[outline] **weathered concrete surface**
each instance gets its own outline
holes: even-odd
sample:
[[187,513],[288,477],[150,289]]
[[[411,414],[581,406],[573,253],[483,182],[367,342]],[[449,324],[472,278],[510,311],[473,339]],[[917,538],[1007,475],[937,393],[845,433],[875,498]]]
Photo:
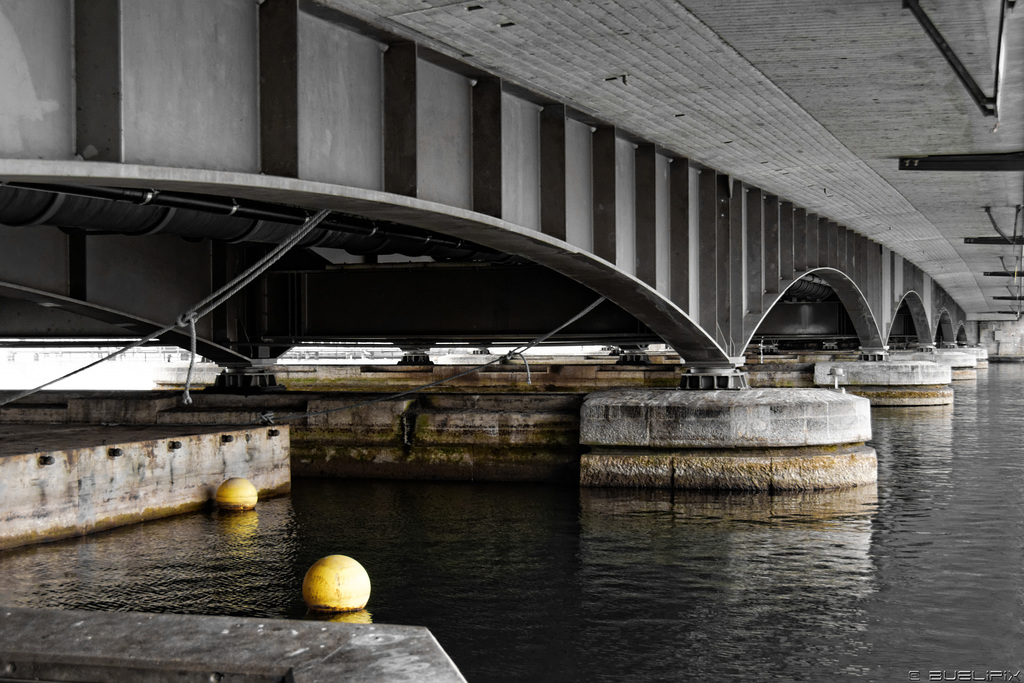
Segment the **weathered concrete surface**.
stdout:
[[985,347],[979,347],[959,347],[954,351],[974,356],[976,360],[976,367],[979,369],[983,369],[988,367],[989,352]]
[[[589,358],[584,362],[572,362],[566,359],[530,358],[529,373],[522,362],[500,363],[449,381],[435,388],[436,392],[453,392],[498,390],[519,392],[569,391],[586,392],[622,386],[677,387],[683,370],[677,356],[666,359],[664,355],[652,355],[650,365],[624,366],[617,365],[615,356]],[[457,375],[478,364],[487,362],[491,357],[481,356],[479,360],[463,364],[423,366],[371,365],[282,365],[273,367],[277,381],[291,390],[340,391],[366,391],[407,390]]]
[[863,386],[918,386],[949,385],[952,377],[949,365],[937,363],[922,359],[904,359],[899,360],[881,361],[833,361],[817,363],[814,370],[814,383],[820,386],[834,386],[836,378],[832,373],[835,369],[843,373],[838,379],[839,385],[848,387]]
[[951,367],[952,380],[957,381],[973,380],[977,378],[978,357],[972,353],[965,353],[958,350],[937,349],[929,352],[896,352],[891,355],[892,361],[928,361]]
[[0,429],[0,548],[73,536],[131,523],[154,519],[201,507],[212,501],[218,485],[231,476],[250,479],[262,496],[283,493],[290,489],[289,434],[288,426],[245,428],[187,428],[162,426],[42,425],[4,425]]
[[617,446],[663,448],[698,448],[791,447],[863,442],[871,438],[869,403],[861,398],[819,389],[762,389],[738,391],[680,391],[648,389],[604,391],[588,395],[581,409],[581,443],[593,446]]
[[848,392],[868,399],[873,407],[901,407],[919,408],[939,406],[951,406],[954,401],[954,391],[950,385],[892,386],[877,386],[863,385],[846,388]]
[[[482,394],[424,394],[310,417],[306,425],[293,431],[293,473],[305,475],[517,481],[574,481],[579,455],[579,408],[583,396],[571,393],[536,394],[532,393]],[[308,403],[313,414],[375,397],[367,394],[319,395]]]
[[811,447],[798,448],[653,450],[618,448],[597,448],[581,457],[580,480],[581,486],[600,487],[629,487],[698,490],[800,491],[853,487],[874,483],[877,479],[877,460],[875,450],[862,444],[836,446],[831,448]]
[[[10,421],[65,424],[70,422],[177,425],[179,429],[260,423],[261,415],[272,413],[275,420],[290,425],[292,473],[296,476],[331,476],[475,480],[575,482],[579,463],[579,409],[584,394],[573,392],[477,392],[465,387],[457,391],[441,393],[415,393],[398,399],[370,402],[391,396],[380,392],[294,391],[246,396],[194,392],[192,406],[182,406],[175,392],[52,392],[36,395],[0,409],[0,425]],[[378,388],[402,390],[390,385]]]
[[[838,378],[838,385],[853,394],[869,399],[872,406],[936,406],[953,404],[954,393],[949,385],[953,378],[953,370],[949,365],[928,360],[909,360],[901,359],[882,361],[833,361],[816,363],[814,373],[814,382],[820,386],[834,386]],[[836,372],[841,373],[837,378]]]
[[875,450],[863,444],[871,437],[869,402],[861,397],[818,389],[752,389],[740,391],[684,391],[628,390],[598,392],[587,397],[581,410],[581,443],[592,446],[591,452],[581,455],[580,482],[582,486],[614,486],[705,490],[809,490],[866,485],[878,480]]
[[766,358],[759,362],[747,362],[743,368],[748,374],[748,386],[755,388],[814,388],[813,376],[814,364],[795,359],[772,359]]
[[419,683],[464,683],[465,679],[426,627],[205,616],[0,608],[0,680],[153,681],[289,681],[309,683],[342,681],[368,683],[412,681]]

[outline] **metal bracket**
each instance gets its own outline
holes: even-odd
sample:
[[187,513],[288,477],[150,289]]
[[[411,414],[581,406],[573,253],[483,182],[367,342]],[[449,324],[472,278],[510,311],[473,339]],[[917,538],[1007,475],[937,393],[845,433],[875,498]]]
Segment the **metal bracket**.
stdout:
[[1001,9],[996,66],[994,92],[991,97],[986,95],[927,15],[916,0],[903,0],[903,8],[909,9],[924,29],[985,116],[998,116],[998,93],[1001,76],[1000,71],[1001,54],[1003,49],[1003,29],[1009,0],[1003,0],[1003,5]]
[[226,369],[216,377],[214,385],[206,388],[204,392],[223,394],[237,394],[246,395],[285,391],[286,387],[277,383],[274,373],[262,368],[244,368],[240,369]]
[[682,374],[680,381],[680,389],[695,390],[713,390],[717,389],[732,390],[748,389],[747,373],[736,369],[732,369],[723,372],[709,371],[692,371]]

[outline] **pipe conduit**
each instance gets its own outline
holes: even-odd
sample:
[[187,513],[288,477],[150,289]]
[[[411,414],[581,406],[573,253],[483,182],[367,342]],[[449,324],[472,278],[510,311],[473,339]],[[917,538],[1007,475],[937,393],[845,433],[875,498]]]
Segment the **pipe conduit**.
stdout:
[[[113,234],[135,236],[165,234],[196,240],[204,238],[232,243],[281,243],[308,218],[309,213],[300,208],[229,198],[221,198],[177,192],[69,185],[41,185],[26,183],[1,183],[0,188],[0,225],[15,227],[50,225],[67,230],[79,230],[91,235]],[[336,248],[357,255],[400,254],[406,256],[429,256],[442,261],[478,261],[509,263],[519,261],[517,257],[474,244],[410,227],[334,212],[305,238],[297,246]]]

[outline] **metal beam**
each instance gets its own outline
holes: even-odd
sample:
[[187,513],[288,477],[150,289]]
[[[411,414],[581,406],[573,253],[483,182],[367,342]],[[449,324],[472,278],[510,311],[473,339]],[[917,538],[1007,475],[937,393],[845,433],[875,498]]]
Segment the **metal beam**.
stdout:
[[964,238],[964,244],[994,245],[1020,245],[1024,244],[1024,236],[1019,235],[1012,238],[1005,238],[1001,236],[992,236],[972,237]]
[[920,157],[899,157],[899,170],[926,171],[1015,172],[1024,171],[1024,152],[1003,153],[964,154],[954,155],[932,155]]
[[[266,279],[266,326],[259,330],[259,342],[282,348],[301,342],[389,341],[434,343],[440,340],[488,345],[527,340],[558,325],[582,305],[594,300],[593,290],[542,266],[488,266],[423,262],[414,264],[352,265],[321,272],[269,272]],[[607,301],[590,314],[562,331],[550,341],[582,343],[647,343],[659,337],[619,307]],[[429,301],[445,303],[432,306]]]
[[982,272],[983,276],[1000,277],[1017,277],[1024,276],[1024,270],[1015,272],[1007,271],[990,271]]
[[[993,116],[997,115],[996,106],[996,97],[986,95],[946,41],[916,0],[903,0],[903,8],[909,9],[924,29],[985,116]],[[998,86],[998,79],[999,75],[997,70],[996,77],[996,89]],[[1001,34],[999,38],[1000,48],[1002,44]]]

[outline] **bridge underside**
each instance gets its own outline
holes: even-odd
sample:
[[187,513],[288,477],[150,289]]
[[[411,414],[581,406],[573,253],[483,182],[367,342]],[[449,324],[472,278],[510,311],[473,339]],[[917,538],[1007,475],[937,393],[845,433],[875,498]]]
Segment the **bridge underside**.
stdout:
[[[286,1],[163,4],[142,10],[132,3],[47,0],[29,5],[0,4],[0,19],[14,42],[0,48],[0,59],[8,66],[0,112],[13,126],[0,130],[0,230],[0,335],[8,337],[136,337],[159,329],[238,274],[318,209],[333,211],[327,221],[264,277],[197,325],[201,354],[227,365],[275,357],[294,344],[333,341],[384,341],[410,347],[455,343],[486,345],[524,341],[549,331],[601,295],[608,301],[552,341],[625,345],[664,341],[693,366],[732,367],[776,307],[810,284],[827,288],[842,333],[871,348],[886,345],[905,300],[921,343],[932,342],[943,319],[943,338],[976,335],[962,308],[933,277],[888,245],[876,226],[824,191],[820,200],[790,183],[743,172],[758,154],[745,144],[741,162],[687,148],[682,139],[645,126],[629,111],[583,107],[583,99],[506,77],[502,71],[374,18],[365,3]],[[799,319],[778,314],[769,321],[791,335],[815,335]],[[177,328],[162,339],[185,346],[188,336]],[[859,208],[867,212],[873,196],[867,191]],[[839,214],[871,231],[849,227]]]

